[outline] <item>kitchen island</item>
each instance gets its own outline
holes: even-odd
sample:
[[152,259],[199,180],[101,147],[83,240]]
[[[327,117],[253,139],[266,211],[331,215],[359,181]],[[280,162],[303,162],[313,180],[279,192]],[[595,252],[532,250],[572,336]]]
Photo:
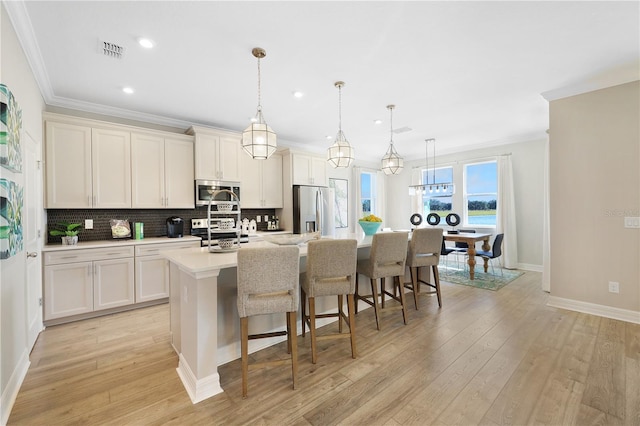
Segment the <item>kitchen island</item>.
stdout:
[[[177,371],[193,403],[199,402],[223,391],[220,385],[218,366],[240,357],[240,327],[236,304],[236,276],[237,252],[217,253],[210,253],[206,247],[193,249],[164,251],[160,253],[170,262],[170,307],[172,344],[179,356]],[[261,333],[282,329],[285,325],[285,315],[268,315],[250,325],[250,333]],[[358,258],[368,258],[372,237],[359,234],[344,234],[336,238],[352,239],[358,240]],[[282,337],[250,342],[249,351],[253,352],[283,340]],[[326,311],[336,306],[336,301],[332,298],[324,298],[326,305],[318,304],[317,308],[318,312]],[[278,247],[264,240],[243,244],[241,250],[247,247]],[[307,248],[303,244],[300,248],[300,272],[305,271]],[[300,317],[298,317],[298,333],[301,329]],[[319,322],[318,326],[327,324]]]

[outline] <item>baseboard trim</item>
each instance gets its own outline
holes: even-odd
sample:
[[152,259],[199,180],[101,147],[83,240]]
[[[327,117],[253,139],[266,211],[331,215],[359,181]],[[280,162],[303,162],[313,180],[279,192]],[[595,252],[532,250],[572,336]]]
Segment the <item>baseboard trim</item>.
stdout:
[[539,265],[523,263],[518,263],[517,268],[517,269],[535,272],[543,272],[543,265]]
[[547,305],[552,307],[565,309],[618,320],[638,324],[640,324],[640,312],[586,302],[570,299],[562,298],[554,296],[549,296]]
[[2,410],[0,414],[0,424],[4,426],[7,422],[21,386],[28,371],[30,364],[29,355],[26,349],[25,349],[22,354],[19,361],[10,378],[0,398],[0,406]]

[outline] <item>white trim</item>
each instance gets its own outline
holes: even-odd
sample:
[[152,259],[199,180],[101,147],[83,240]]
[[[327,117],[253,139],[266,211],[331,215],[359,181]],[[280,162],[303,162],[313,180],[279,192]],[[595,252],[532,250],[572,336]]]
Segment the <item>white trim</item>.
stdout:
[[0,416],[0,425],[6,425],[21,386],[28,371],[30,365],[29,354],[27,350],[25,349],[22,354],[0,398],[0,405],[1,409]]
[[544,92],[540,94],[546,101],[552,101],[595,91],[628,83],[638,81],[637,68],[631,68],[613,75],[608,75],[599,77],[599,80],[593,80]]
[[562,298],[554,296],[550,296],[547,305],[552,307],[570,310],[618,320],[638,324],[640,324],[640,312],[586,302],[570,299]]
[[519,270],[523,270],[535,272],[543,272],[543,265],[530,264],[526,263],[518,263],[517,265],[517,269]]
[[223,390],[220,385],[219,375],[217,372],[202,379],[197,379],[191,370],[188,364],[181,353],[179,356],[179,364],[176,370],[193,404],[200,402],[210,397],[223,392]]

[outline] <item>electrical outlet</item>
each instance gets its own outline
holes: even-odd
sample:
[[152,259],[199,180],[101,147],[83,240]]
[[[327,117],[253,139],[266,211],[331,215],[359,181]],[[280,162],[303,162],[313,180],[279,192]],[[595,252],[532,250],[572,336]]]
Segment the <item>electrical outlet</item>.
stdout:
[[93,219],[85,219],[85,223],[84,228],[88,230],[93,229]]
[[619,293],[619,283],[617,282],[609,282],[608,284],[610,294],[611,293]]
[[259,214],[256,218],[256,222],[259,223],[261,222],[261,217]]
[[625,217],[624,220],[624,227],[627,228],[640,228],[640,217]]
[[264,221],[267,222],[268,222],[269,218],[268,220],[268,215],[264,215]]

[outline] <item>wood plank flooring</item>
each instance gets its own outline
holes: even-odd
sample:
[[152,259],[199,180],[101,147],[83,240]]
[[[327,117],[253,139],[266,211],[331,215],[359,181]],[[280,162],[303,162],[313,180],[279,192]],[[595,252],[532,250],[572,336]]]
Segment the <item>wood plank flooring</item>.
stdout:
[[[529,272],[497,292],[443,283],[443,309],[438,309],[435,297],[422,296],[419,312],[409,303],[409,325],[403,325],[400,311],[383,312],[380,332],[376,330],[372,311],[362,310],[356,318],[358,359],[352,360],[348,340],[318,341],[318,364],[310,362],[310,337],[299,337],[299,389],[292,391],[289,366],[250,371],[249,397],[242,400],[240,360],[220,366],[221,384],[225,392],[193,406],[175,371],[178,360],[169,343],[169,315],[168,304],[47,328],[40,336],[31,355],[31,366],[9,419],[9,425],[193,425],[204,424],[227,425],[469,425],[524,424],[547,425],[640,425],[640,325],[546,307],[547,294],[540,290],[540,274]],[[286,356],[284,342],[251,355],[257,360]],[[318,332],[333,332],[338,327],[331,323]]]

